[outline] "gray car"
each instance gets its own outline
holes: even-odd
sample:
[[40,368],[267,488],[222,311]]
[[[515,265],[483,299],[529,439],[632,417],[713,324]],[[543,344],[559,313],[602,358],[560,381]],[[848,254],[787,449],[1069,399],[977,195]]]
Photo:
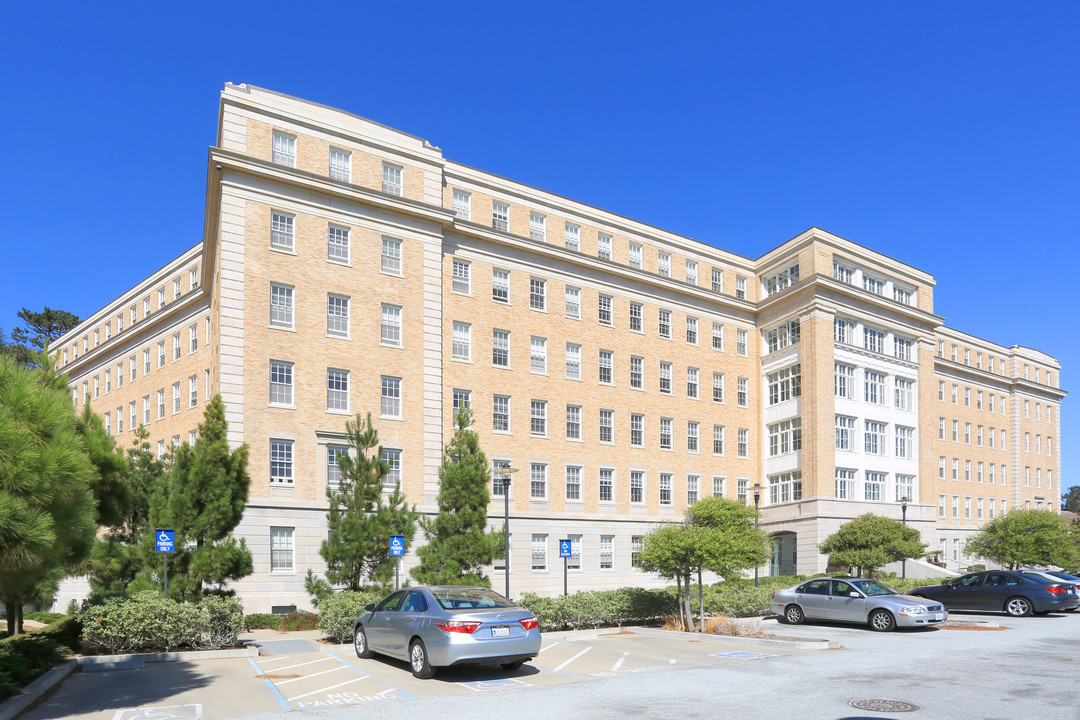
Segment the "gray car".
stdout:
[[901,594],[876,581],[857,578],[815,578],[793,587],[774,591],[770,608],[786,623],[799,624],[807,620],[820,620],[866,624],[874,631],[891,631],[898,627],[925,627],[944,622],[948,617],[948,612],[941,603]]
[[436,668],[461,664],[498,664],[509,670],[516,669],[539,653],[541,642],[538,620],[533,613],[487,588],[458,586],[407,588],[396,591],[374,605],[368,605],[354,623],[354,647],[358,658],[370,658],[374,652],[408,661],[416,678],[431,678]]

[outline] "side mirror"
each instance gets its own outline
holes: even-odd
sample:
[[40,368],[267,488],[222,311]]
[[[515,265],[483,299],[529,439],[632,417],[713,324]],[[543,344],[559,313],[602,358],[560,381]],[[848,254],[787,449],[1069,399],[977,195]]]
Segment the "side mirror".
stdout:
[[860,592],[856,591],[853,591],[850,596],[851,598],[856,599],[865,599],[866,596]]
[[364,610],[370,612],[374,610],[375,606],[374,604],[367,604],[364,606]]

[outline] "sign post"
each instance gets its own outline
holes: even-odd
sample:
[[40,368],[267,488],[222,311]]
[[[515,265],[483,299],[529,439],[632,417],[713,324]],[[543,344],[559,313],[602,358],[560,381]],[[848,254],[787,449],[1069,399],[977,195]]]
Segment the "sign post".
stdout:
[[564,598],[568,593],[568,560],[572,555],[572,541],[569,539],[559,539],[559,546],[560,556],[564,562]]
[[400,535],[394,535],[390,537],[390,555],[396,559],[395,568],[395,589],[400,589],[399,575],[401,558],[404,554],[404,536]]
[[171,529],[156,529],[156,552],[163,554],[163,583],[164,599],[168,598],[167,588],[168,586],[168,578],[167,561],[168,555],[175,551],[175,531]]

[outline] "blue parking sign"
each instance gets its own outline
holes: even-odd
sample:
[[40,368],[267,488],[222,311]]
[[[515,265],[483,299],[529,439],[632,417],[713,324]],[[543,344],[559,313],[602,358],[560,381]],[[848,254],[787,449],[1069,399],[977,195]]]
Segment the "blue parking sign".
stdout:
[[563,539],[559,541],[560,558],[567,558],[572,557],[572,541],[569,539]]
[[398,535],[390,537],[390,556],[404,556],[404,536]]
[[175,536],[175,531],[171,529],[155,529],[156,541],[156,553],[171,553],[175,552],[174,542]]

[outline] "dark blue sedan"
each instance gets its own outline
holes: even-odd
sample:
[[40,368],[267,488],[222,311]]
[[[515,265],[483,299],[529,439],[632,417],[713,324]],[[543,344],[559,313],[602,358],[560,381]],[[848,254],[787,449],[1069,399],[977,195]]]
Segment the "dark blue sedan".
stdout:
[[1000,571],[983,571],[965,575],[951,580],[941,585],[917,587],[908,594],[942,602],[949,610],[967,610],[1001,612],[1014,616],[1022,616],[1060,611],[1070,611],[1080,606],[1080,598],[1075,587],[1064,580],[1058,583],[1020,572]]

